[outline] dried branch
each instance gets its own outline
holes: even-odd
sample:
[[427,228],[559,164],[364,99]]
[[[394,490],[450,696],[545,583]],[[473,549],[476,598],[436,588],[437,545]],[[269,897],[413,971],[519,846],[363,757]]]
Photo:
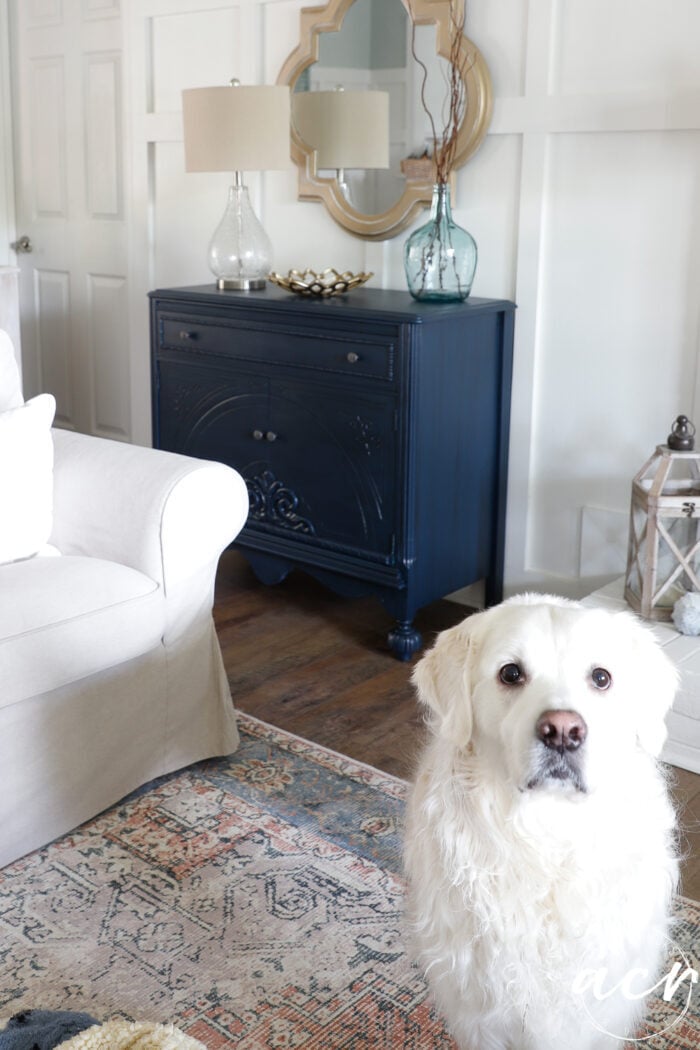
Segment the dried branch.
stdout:
[[454,163],[459,132],[466,109],[466,70],[462,53],[462,41],[466,20],[466,4],[456,0],[449,0],[449,23],[450,43],[446,97],[442,112],[443,121],[439,131],[426,99],[426,89],[429,73],[426,65],[419,57],[416,50],[416,21],[412,18],[411,44],[412,56],[421,69],[421,81],[420,98],[422,107],[429,120],[432,140],[436,183],[447,183]]

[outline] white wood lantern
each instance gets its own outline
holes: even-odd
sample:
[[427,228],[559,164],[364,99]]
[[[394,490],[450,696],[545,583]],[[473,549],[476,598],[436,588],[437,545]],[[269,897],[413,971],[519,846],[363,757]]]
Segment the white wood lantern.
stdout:
[[678,416],[665,445],[660,445],[634,478],[632,486],[628,556],[624,597],[630,605],[645,618],[663,621],[670,620],[674,604],[687,591],[700,591],[700,452],[694,451],[694,425],[684,416]]

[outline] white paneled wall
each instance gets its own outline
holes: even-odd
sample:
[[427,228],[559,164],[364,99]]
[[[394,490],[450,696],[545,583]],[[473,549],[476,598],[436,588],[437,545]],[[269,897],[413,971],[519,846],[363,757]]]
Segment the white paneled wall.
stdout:
[[[480,167],[489,167],[488,144],[502,137],[518,140],[517,207],[512,227],[513,295],[518,305],[506,578],[511,591],[531,586],[579,596],[625,568],[630,478],[658,442],[664,441],[674,416],[683,410],[700,421],[696,373],[699,350],[700,222],[700,71],[695,44],[700,35],[700,7],[691,0],[647,0],[632,5],[621,0],[534,0],[520,38],[513,34],[513,4],[502,2],[469,5],[471,30],[490,63],[496,94],[494,118],[486,146],[460,176],[458,217],[474,232],[486,207],[494,207],[487,177],[477,203],[471,188]],[[475,285],[475,294],[509,294],[494,274],[485,286],[482,264]],[[482,256],[494,243],[492,225],[477,236]],[[509,26],[512,31],[500,36],[493,26]]]
[[[700,419],[697,360],[700,349],[700,105],[700,3],[691,0],[469,0],[468,31],[490,64],[495,96],[493,121],[485,143],[458,177],[455,218],[472,232],[480,248],[474,295],[514,298],[518,303],[506,573],[509,590],[531,587],[575,595],[585,593],[624,568],[630,479],[680,411]],[[301,0],[123,0],[124,54],[110,44],[83,60],[90,134],[88,209],[105,224],[127,214],[129,267],[124,271],[91,269],[86,288],[92,316],[104,319],[111,333],[90,364],[94,420],[116,432],[125,425],[120,403],[129,399],[132,440],[149,441],[148,289],[160,286],[207,282],[206,245],[224,207],[227,177],[184,174],[180,106],[181,88],[226,82],[233,74],[249,83],[272,83],[297,40]],[[295,170],[252,177],[251,194],[274,244],[276,270],[302,266],[375,270],[374,285],[404,288],[402,249],[406,234],[386,243],[365,243],[337,227],[319,204],[297,201]],[[70,134],[61,124],[61,65],[51,49],[35,57],[35,80],[44,108],[36,117],[37,208],[48,215],[60,214],[70,189],[59,174],[72,156]],[[70,290],[62,274],[48,268],[37,272],[36,295],[57,303]],[[54,382],[77,390],[63,361],[70,334],[59,327],[43,334],[56,346]],[[118,118],[104,123],[102,98],[113,96],[123,82],[128,115],[126,139],[120,140]],[[101,19],[119,0],[83,0],[83,17]],[[117,332],[128,302],[131,358]],[[51,22],[51,1],[33,5]]]
[[[700,132],[559,133],[547,142],[547,175],[540,273],[537,353],[534,384],[533,479],[536,495],[531,504],[529,557],[532,568],[571,578],[578,572],[578,552],[575,545],[580,509],[597,505],[618,509],[628,503],[628,489],[620,479],[630,479],[656,444],[666,439],[672,418],[682,409],[691,415],[697,351],[697,314],[689,326],[687,268],[700,277],[700,257],[693,258],[693,232],[687,217],[697,210],[697,174],[700,169]],[[617,542],[624,556],[628,522],[622,521]],[[552,535],[567,537],[569,542],[552,544]]]

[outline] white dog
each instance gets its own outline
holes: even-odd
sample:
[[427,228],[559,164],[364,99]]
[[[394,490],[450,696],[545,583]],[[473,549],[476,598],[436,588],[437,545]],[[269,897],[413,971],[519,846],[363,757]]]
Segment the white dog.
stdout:
[[431,739],[420,763],[407,814],[406,865],[409,882],[409,913],[417,957],[427,976],[436,1003],[460,1047],[470,1050],[594,1050],[616,1046],[634,1031],[644,1013],[643,993],[658,980],[667,940],[669,906],[679,876],[674,847],[674,814],[656,758],[665,738],[664,718],[677,687],[677,673],[648,630],[630,614],[607,612],[549,596],[525,595],[472,617],[443,633],[414,670],[419,699],[428,707]]

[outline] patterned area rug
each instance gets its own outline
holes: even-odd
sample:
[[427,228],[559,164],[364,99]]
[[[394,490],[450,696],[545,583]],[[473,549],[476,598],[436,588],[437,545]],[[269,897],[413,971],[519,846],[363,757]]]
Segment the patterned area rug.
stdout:
[[[347,1048],[454,1048],[429,1005],[425,985],[406,957],[402,936],[401,826],[405,783],[241,715],[241,747],[233,757],[200,764],[151,784],[71,834],[0,872],[0,1018],[30,1007],[83,1010],[103,1020],[115,1016],[174,1023],[213,1050],[225,1047],[336,1050]],[[700,1045],[700,989],[696,985],[683,1017],[676,1003],[683,999],[683,990],[669,1003],[655,999],[645,1046],[657,1050],[689,1050]],[[674,940],[698,968],[700,905],[680,900]]]

